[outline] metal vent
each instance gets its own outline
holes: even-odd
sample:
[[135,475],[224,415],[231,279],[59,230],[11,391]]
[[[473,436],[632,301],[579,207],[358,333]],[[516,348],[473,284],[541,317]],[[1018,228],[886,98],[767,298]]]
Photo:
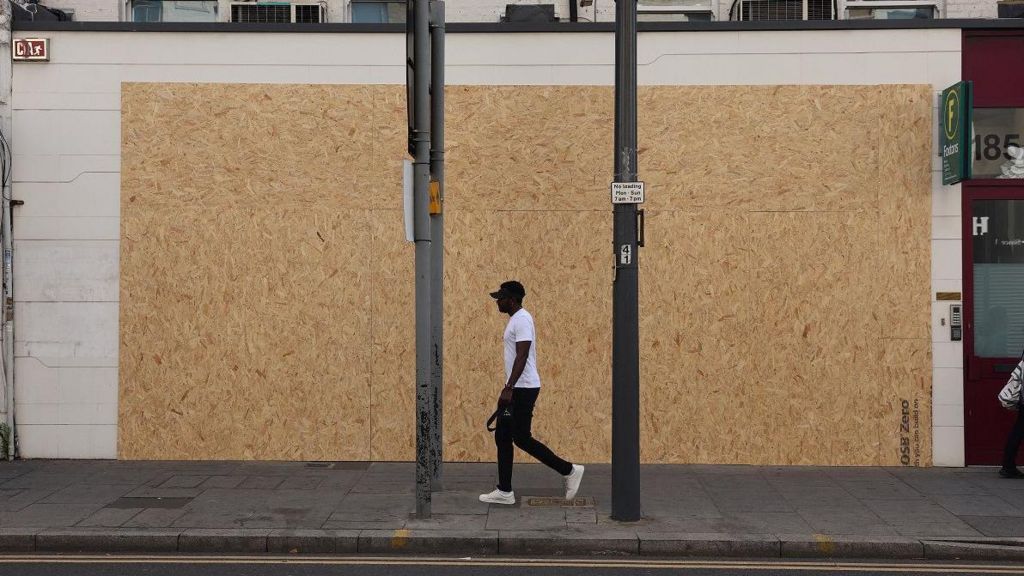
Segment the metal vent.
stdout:
[[733,16],[734,20],[747,21],[774,20],[835,20],[835,13],[834,0],[737,0],[734,9],[738,11]]
[[291,7],[287,4],[232,4],[231,9],[231,22],[254,23],[291,23]]
[[319,23],[325,21],[324,8],[319,4],[262,3],[248,3],[240,2],[231,4],[231,21],[245,23]]

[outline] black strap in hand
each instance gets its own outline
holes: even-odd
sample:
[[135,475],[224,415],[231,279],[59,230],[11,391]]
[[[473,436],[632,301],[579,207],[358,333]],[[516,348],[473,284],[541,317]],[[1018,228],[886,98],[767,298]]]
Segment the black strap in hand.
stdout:
[[489,432],[493,432],[496,431],[497,427],[496,421],[500,418],[512,419],[512,403],[503,406],[499,405],[486,422],[486,427]]

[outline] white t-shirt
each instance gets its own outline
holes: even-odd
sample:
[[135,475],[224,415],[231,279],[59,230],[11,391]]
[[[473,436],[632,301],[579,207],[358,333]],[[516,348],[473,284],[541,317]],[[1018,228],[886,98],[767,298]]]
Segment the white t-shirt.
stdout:
[[533,318],[526,310],[522,308],[511,316],[504,332],[504,358],[506,377],[506,383],[511,373],[516,356],[516,343],[527,341],[531,342],[528,358],[524,369],[520,377],[514,386],[518,388],[539,388],[541,384],[536,365],[536,342]]

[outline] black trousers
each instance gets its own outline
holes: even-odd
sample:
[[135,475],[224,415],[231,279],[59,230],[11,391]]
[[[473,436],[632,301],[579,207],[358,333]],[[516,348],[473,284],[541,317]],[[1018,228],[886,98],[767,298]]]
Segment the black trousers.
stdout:
[[1018,451],[1021,443],[1024,438],[1024,410],[1019,411],[1015,422],[1007,439],[1004,451],[1002,467],[1008,470],[1015,467],[1016,457]]
[[560,474],[567,475],[572,472],[572,464],[558,457],[545,445],[533,437],[531,431],[533,412],[540,388],[514,388],[513,393],[513,417],[511,421],[499,418],[495,436],[497,450],[499,490],[512,491],[512,478],[514,454],[514,446],[516,446]]

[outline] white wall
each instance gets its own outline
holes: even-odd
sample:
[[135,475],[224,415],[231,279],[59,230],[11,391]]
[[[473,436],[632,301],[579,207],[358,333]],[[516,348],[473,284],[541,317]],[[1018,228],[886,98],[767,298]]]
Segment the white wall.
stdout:
[[[14,197],[26,203],[15,211],[16,398],[22,454],[27,457],[109,458],[116,457],[118,334],[120,115],[121,82],[404,83],[404,40],[401,34],[317,34],[32,32],[15,34],[50,37],[51,63],[14,63]],[[648,85],[775,84],[929,84],[937,92],[960,78],[960,31],[956,29],[755,32],[643,33],[639,43],[639,83]],[[447,79],[450,84],[612,85],[614,76],[613,38],[610,33],[534,34],[449,34]],[[963,452],[962,393],[961,348],[948,342],[948,332],[936,328],[934,349],[936,422],[935,461],[941,465],[962,465]],[[934,167],[933,278],[935,290],[959,290],[958,189],[939,185],[937,161]]]

